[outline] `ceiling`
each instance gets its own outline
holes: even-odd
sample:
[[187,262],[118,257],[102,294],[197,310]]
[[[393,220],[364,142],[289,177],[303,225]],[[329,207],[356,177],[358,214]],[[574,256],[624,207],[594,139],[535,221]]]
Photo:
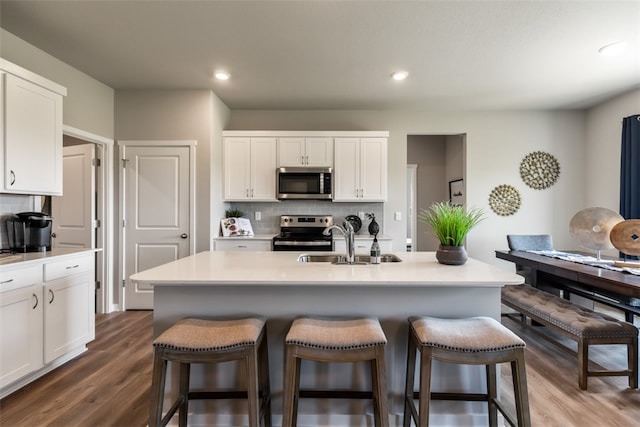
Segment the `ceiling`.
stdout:
[[[640,1],[538,1],[398,1],[201,1],[155,0],[136,1],[66,0],[26,1],[0,0],[0,27],[113,88],[118,89],[212,89],[230,109],[540,109],[585,108],[626,91],[640,87]],[[630,44],[621,56],[608,57],[598,54],[599,47],[622,39]],[[223,83],[213,78],[214,69],[231,72],[231,79]],[[391,81],[390,74],[400,69],[410,72],[404,82]]]

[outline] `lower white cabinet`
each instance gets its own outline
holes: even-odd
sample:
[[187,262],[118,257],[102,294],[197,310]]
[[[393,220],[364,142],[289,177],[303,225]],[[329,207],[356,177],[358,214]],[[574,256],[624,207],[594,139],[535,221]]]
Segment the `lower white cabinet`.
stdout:
[[7,395],[86,350],[86,344],[95,338],[94,281],[94,252],[83,252],[76,256],[66,256],[59,260],[53,259],[21,268],[19,267],[1,271],[0,278],[0,397]]
[[[0,387],[3,387],[38,369],[43,366],[43,314],[41,272],[35,281],[29,280],[38,284],[32,284],[13,290],[0,293]],[[11,280],[4,273],[1,281]]]
[[272,247],[272,240],[235,239],[224,240],[220,239],[216,239],[214,242],[214,251],[271,251]]
[[[354,240],[354,248],[356,254],[369,254],[373,241],[373,237],[359,237]],[[382,253],[387,253],[392,252],[392,239],[384,239],[378,238],[378,242]],[[334,251],[340,253],[346,253],[346,243],[343,238],[337,237],[339,238],[334,238]]]

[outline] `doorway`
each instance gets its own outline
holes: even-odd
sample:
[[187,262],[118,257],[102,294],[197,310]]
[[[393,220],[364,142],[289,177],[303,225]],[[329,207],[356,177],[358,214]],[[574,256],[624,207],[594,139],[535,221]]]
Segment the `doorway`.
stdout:
[[[428,226],[416,220],[421,211],[430,207],[432,203],[449,200],[449,181],[465,178],[466,134],[420,134],[407,136],[407,165],[416,164],[415,198],[414,225],[412,233],[411,251],[434,251],[438,248],[439,242]],[[411,188],[412,183],[407,181],[407,189]],[[409,170],[407,170],[407,179],[409,180]],[[409,202],[409,194],[406,198]],[[409,220],[409,210],[407,216]]]
[[[114,303],[113,251],[113,170],[113,140],[65,125],[63,129],[63,147],[85,146],[78,152],[74,147],[66,150],[73,158],[72,167],[63,169],[71,174],[64,180],[93,180],[93,185],[88,186],[90,194],[85,193],[80,197],[76,192],[76,197],[71,201],[72,194],[65,193],[73,208],[64,207],[64,214],[59,205],[55,207],[56,202],[52,201],[52,210],[56,208],[56,215],[64,218],[62,222],[70,226],[62,231],[57,223],[56,238],[52,241],[67,247],[89,247],[100,250],[95,252],[96,313],[110,313],[118,308]],[[77,224],[83,224],[85,234],[81,236],[77,233]],[[95,155],[82,153],[84,150],[95,153]]]

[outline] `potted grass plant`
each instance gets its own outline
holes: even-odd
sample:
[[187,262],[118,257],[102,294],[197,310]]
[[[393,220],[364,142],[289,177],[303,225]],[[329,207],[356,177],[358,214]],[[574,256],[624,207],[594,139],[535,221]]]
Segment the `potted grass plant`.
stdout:
[[461,205],[455,205],[448,202],[435,202],[427,209],[423,209],[419,215],[420,221],[430,226],[438,239],[440,244],[436,254],[436,258],[440,263],[450,265],[462,265],[467,261],[468,257],[464,245],[464,241],[469,231],[477,224],[484,219],[484,213],[480,208],[475,208],[467,210]]

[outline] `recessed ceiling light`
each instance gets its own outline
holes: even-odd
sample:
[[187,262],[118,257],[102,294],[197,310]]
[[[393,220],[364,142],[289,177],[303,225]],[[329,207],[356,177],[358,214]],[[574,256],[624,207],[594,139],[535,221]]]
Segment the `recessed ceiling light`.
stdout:
[[220,71],[219,71],[215,73],[215,75],[216,79],[221,80],[227,80],[230,78],[230,74],[226,72]]
[[613,42],[602,47],[598,51],[599,53],[606,56],[615,56],[620,54],[626,49],[627,43],[623,41]]
[[391,76],[394,80],[399,81],[406,79],[408,76],[408,72],[404,71],[397,71],[399,72],[394,72]]

